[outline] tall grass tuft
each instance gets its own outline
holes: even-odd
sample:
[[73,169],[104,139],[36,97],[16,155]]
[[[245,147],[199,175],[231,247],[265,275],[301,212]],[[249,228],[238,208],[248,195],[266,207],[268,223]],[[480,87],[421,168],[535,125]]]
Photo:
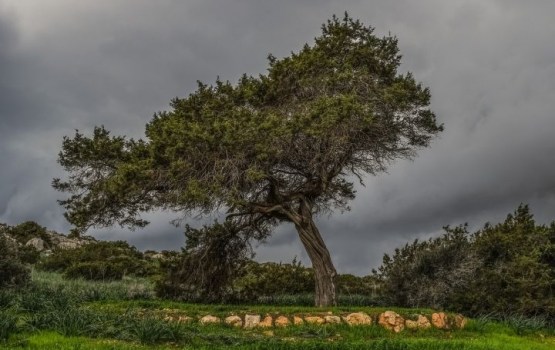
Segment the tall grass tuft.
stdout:
[[131,340],[135,340],[141,343],[150,345],[169,341],[172,342],[178,342],[184,339],[186,336],[180,324],[176,323],[170,323],[151,316],[147,316],[143,318],[129,318],[125,327],[126,331],[130,336]]
[[18,329],[17,325],[18,319],[17,315],[12,310],[9,309],[5,310],[0,310],[0,342],[6,342],[10,336],[12,334],[16,333]]

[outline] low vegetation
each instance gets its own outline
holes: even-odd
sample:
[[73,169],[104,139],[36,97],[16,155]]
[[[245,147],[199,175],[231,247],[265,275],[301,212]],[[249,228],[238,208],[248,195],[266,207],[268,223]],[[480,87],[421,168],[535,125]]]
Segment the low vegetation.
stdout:
[[[35,264],[23,259],[21,242],[11,236],[12,228],[4,224],[0,233],[0,348],[12,349],[151,349],[198,348],[215,349],[233,346],[240,349],[458,349],[550,349],[555,346],[554,307],[553,289],[554,285],[555,225],[537,225],[527,206],[521,206],[501,223],[470,233],[467,226],[447,227],[444,235],[424,242],[417,241],[396,250],[392,256],[386,255],[382,266],[370,276],[339,275],[337,279],[338,306],[321,309],[313,308],[313,270],[295,261],[288,263],[258,263],[252,260],[250,247],[232,227],[214,226],[187,230],[188,245],[180,252],[141,252],[124,242],[102,242],[90,240],[75,248],[55,249],[39,255]],[[463,330],[447,329],[405,330],[397,335],[377,325],[353,327],[346,324],[296,325],[283,328],[235,328],[225,324],[201,325],[199,319],[207,314],[222,318],[232,315],[256,314],[261,315],[323,315],[328,312],[338,315],[362,311],[374,317],[390,309],[410,319],[420,314],[428,316],[437,309],[463,313],[472,317]],[[24,241],[35,237],[20,234]],[[212,275],[222,278],[205,279]],[[41,227],[25,223],[29,227]]]
[[[272,328],[271,332],[264,328],[245,329],[228,326],[224,324],[203,326],[195,319],[208,314],[224,317],[234,313],[282,314],[315,313],[315,308],[308,306],[227,305],[189,304],[158,299],[153,296],[153,285],[146,280],[126,278],[120,281],[106,282],[64,279],[60,274],[33,271],[33,283],[20,290],[5,289],[0,292],[1,313],[0,322],[0,346],[7,349],[171,349],[177,348],[214,349],[232,347],[242,349],[321,349],[495,349],[551,349],[555,344],[555,335],[545,322],[509,319],[502,321],[494,321],[485,317],[470,321],[464,330],[453,331],[436,329],[412,331],[395,334],[376,325],[353,327],[343,324],[309,325]],[[363,311],[373,315],[386,308],[341,306],[324,310],[336,313],[355,311]],[[177,313],[192,316],[193,322],[175,322],[166,316]],[[430,313],[425,309],[409,309],[395,308],[398,313]],[[142,290],[141,294],[135,294],[138,289]]]

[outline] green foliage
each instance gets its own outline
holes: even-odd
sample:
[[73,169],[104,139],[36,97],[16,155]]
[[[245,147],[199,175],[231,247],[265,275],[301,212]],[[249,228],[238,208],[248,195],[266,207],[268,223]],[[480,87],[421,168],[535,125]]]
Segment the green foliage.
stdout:
[[471,235],[467,231],[465,226],[454,228],[446,228],[446,234],[441,237],[422,242],[416,242],[396,250],[392,258],[385,254],[382,266],[376,274],[382,279],[384,295],[389,296],[392,303],[407,306],[427,306],[457,310],[470,314],[524,315],[527,319],[541,314],[555,321],[555,266],[553,258],[555,223],[548,226],[536,224],[527,206],[521,205],[513,214],[509,214],[504,222],[494,225],[487,224],[481,229]]
[[530,316],[540,314],[548,315],[555,320],[555,265],[552,260],[546,258],[555,245],[553,238],[554,223],[549,227],[542,225],[536,225],[528,206],[520,206],[513,214],[509,215],[504,222],[493,226],[488,224],[481,230],[477,232],[474,245],[478,255],[485,261],[481,272],[482,278],[474,280],[471,286],[476,299],[480,300],[479,307],[485,309],[502,310],[506,312],[524,314]]
[[20,258],[17,243],[12,241],[10,238],[1,233],[0,234],[0,289],[25,285],[28,281],[30,276],[30,271],[23,263]]
[[226,221],[222,224],[218,223],[197,230],[187,226],[185,234],[187,238],[187,244],[181,255],[177,259],[162,261],[160,268],[168,272],[157,284],[157,292],[159,296],[191,301],[201,301],[205,302],[224,301],[235,296],[233,284],[236,277],[243,271],[244,267],[252,253],[248,240],[258,233],[247,230],[242,230],[230,221]]
[[127,242],[121,241],[110,242],[106,241],[94,241],[73,249],[55,249],[52,254],[42,259],[37,266],[40,270],[62,272],[68,278],[82,278],[92,280],[120,280],[125,276],[129,275],[138,276],[146,276],[156,273],[156,267],[153,262],[145,260],[142,254],[134,247],[130,246]]
[[17,332],[18,329],[17,324],[18,320],[18,316],[11,310],[7,309],[0,309],[0,344],[7,341],[10,336],[11,335]]
[[304,267],[294,259],[291,264],[275,263],[257,263],[252,261],[247,265],[239,278],[235,281],[234,285],[242,300],[255,301],[260,298],[283,295],[310,294],[314,293],[314,274],[312,269]]

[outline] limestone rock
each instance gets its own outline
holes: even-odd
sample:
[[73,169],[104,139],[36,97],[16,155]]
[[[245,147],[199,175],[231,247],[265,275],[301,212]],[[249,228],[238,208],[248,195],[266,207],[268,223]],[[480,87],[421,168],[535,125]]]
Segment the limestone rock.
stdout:
[[290,322],[288,318],[285,316],[279,316],[275,319],[274,323],[276,327],[285,327],[289,326]]
[[344,317],[345,322],[350,325],[352,326],[357,325],[370,325],[372,324],[372,320],[370,316],[365,313],[361,312],[357,312],[359,313],[352,313]]
[[273,319],[272,316],[268,315],[257,325],[260,327],[266,328],[271,327],[272,327],[273,323]]
[[341,323],[341,319],[339,316],[329,315],[325,315],[324,318],[325,322],[331,324],[339,324]]
[[303,319],[309,324],[321,324],[325,323],[325,321],[322,317],[316,316],[307,316]]
[[38,237],[36,237],[31,239],[24,245],[32,247],[38,251],[39,252],[41,252],[47,249],[47,245],[45,241],[42,239]]
[[193,319],[191,317],[183,315],[177,317],[177,322],[182,323],[188,323],[192,321]]
[[418,316],[417,320],[406,320],[405,323],[406,328],[409,329],[413,330],[418,329],[427,329],[431,327],[431,325],[429,321],[426,317],[422,315],[418,315]]
[[391,330],[397,333],[401,332],[404,329],[405,323],[404,319],[400,315],[395,312],[391,311],[387,311],[381,314],[380,314],[378,323],[388,330]]
[[412,330],[418,329],[418,322],[416,321],[410,320],[406,320],[405,323],[406,328]]
[[304,320],[300,317],[298,316],[294,316],[293,319],[293,324],[296,325],[302,325],[304,324]]
[[465,328],[466,324],[467,324],[467,320],[463,315],[459,314],[458,313],[455,317],[454,322],[456,328],[461,329]]
[[237,315],[233,315],[225,318],[225,322],[228,326],[229,325],[236,327],[242,327],[243,323],[242,319],[238,316]]
[[260,315],[251,315],[247,314],[246,316],[245,314],[244,327],[247,328],[251,328],[255,327],[259,324],[261,319]]
[[420,329],[429,329],[431,326],[431,324],[427,317],[422,315],[418,315],[418,318],[416,322],[417,322],[419,330]]
[[437,328],[441,329],[445,329],[449,328],[448,325],[447,320],[447,316],[444,312],[440,312],[438,313],[433,313],[432,315],[432,319],[431,323]]
[[221,322],[220,318],[210,315],[206,315],[200,319],[200,323],[204,325],[209,324],[216,324]]

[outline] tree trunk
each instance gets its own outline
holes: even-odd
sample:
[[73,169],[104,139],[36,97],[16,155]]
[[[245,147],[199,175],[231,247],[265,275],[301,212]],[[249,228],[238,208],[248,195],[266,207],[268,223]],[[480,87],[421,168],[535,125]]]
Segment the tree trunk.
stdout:
[[311,261],[315,276],[315,306],[319,307],[336,306],[336,301],[335,278],[337,274],[328,250],[321,236],[319,231],[314,222],[311,213],[301,209],[301,222],[294,224],[297,230],[300,238],[306,250]]

